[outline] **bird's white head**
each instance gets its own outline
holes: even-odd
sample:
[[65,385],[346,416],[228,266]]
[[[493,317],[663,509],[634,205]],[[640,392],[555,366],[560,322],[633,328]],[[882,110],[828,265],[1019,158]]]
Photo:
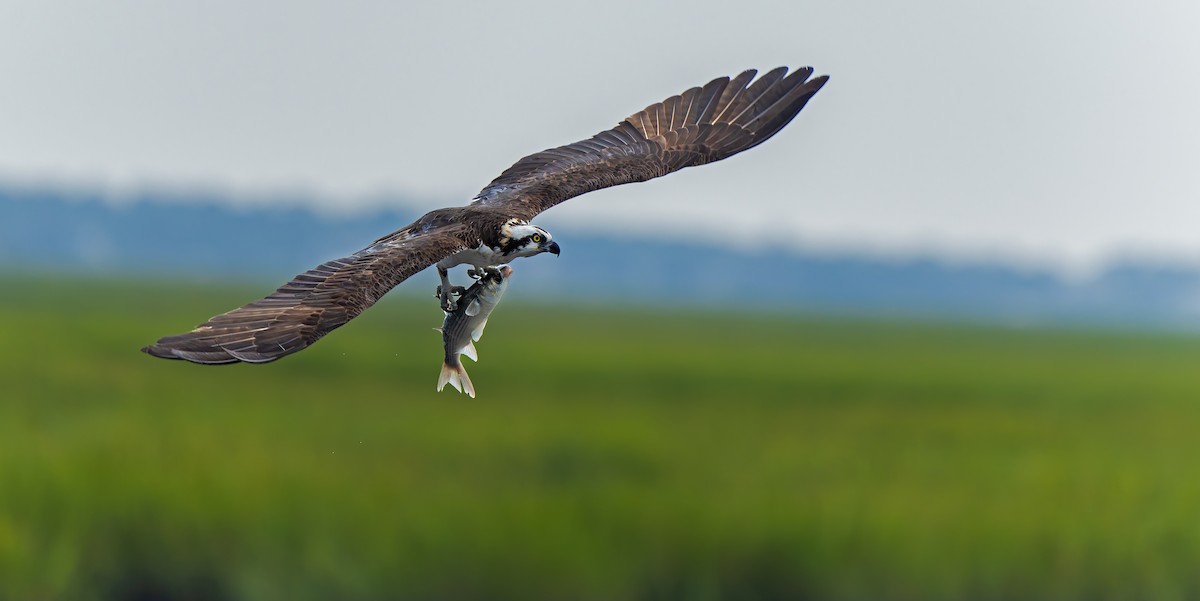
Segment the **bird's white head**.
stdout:
[[554,242],[550,233],[541,227],[520,221],[514,220],[502,225],[501,232],[506,240],[502,245],[502,252],[508,259],[531,256],[545,252],[550,252],[556,255],[560,255],[560,246]]

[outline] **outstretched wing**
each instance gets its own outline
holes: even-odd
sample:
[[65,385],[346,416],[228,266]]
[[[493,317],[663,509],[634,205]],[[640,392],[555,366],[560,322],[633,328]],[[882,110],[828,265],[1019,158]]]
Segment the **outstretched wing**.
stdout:
[[187,360],[198,363],[268,362],[303,349],[324,335],[355,317],[402,281],[445,257],[466,247],[460,226],[447,226],[422,233],[398,232],[351,256],[327,262],[297,276],[267,297],[214,317],[187,333],[162,338],[141,350],[156,357]]
[[568,199],[590,191],[621,184],[649,180],[687,167],[718,161],[763,143],[790,122],[827,80],[827,76],[812,77],[812,67],[801,68],[788,75],[786,67],[778,67],[753,81],[756,70],[747,70],[734,78],[722,77],[651,106],[621,122],[617,127],[582,141],[533,154],[518,161],[479,193],[476,203],[503,205],[511,215],[527,219]]

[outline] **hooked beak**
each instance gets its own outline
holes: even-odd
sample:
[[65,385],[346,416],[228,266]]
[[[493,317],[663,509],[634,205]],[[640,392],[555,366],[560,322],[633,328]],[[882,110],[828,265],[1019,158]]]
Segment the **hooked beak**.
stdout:
[[545,252],[550,252],[558,256],[560,255],[560,247],[557,242],[551,241],[544,249]]

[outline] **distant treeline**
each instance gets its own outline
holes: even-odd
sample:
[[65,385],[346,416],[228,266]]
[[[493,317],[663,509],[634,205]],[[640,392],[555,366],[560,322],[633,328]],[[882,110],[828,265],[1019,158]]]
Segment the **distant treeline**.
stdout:
[[[1088,281],[1065,281],[1050,271],[1032,271],[999,264],[947,263],[936,259],[822,254],[779,248],[754,252],[667,240],[613,238],[562,230],[555,232],[564,249],[562,259],[544,258],[521,262],[510,294],[517,298],[567,298],[577,302],[746,307],[759,310],[835,312],[849,314],[932,317],[1020,324],[1044,323],[1193,328],[1200,323],[1200,272],[1192,268],[1133,263],[1113,267]],[[0,269],[30,271],[43,269],[210,279],[215,277],[280,283],[292,275],[328,259],[345,255],[412,220],[418,213],[410,210],[384,210],[345,216],[323,215],[297,205],[240,207],[218,194],[147,194],[115,204],[101,194],[43,188],[0,187]],[[401,286],[401,292],[427,294],[436,282],[426,273]]]

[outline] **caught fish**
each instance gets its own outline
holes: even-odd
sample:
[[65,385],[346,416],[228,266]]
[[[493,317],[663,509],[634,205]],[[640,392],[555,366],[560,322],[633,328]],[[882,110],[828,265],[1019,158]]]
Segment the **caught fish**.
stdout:
[[457,310],[446,313],[442,327],[436,329],[442,332],[445,356],[436,390],[441,391],[447,383],[474,398],[475,390],[459,357],[464,355],[475,361],[479,361],[474,342],[480,339],[489,316],[498,304],[508,285],[508,279],[513,270],[506,264],[482,269],[483,273],[479,280],[463,292],[457,303]]

